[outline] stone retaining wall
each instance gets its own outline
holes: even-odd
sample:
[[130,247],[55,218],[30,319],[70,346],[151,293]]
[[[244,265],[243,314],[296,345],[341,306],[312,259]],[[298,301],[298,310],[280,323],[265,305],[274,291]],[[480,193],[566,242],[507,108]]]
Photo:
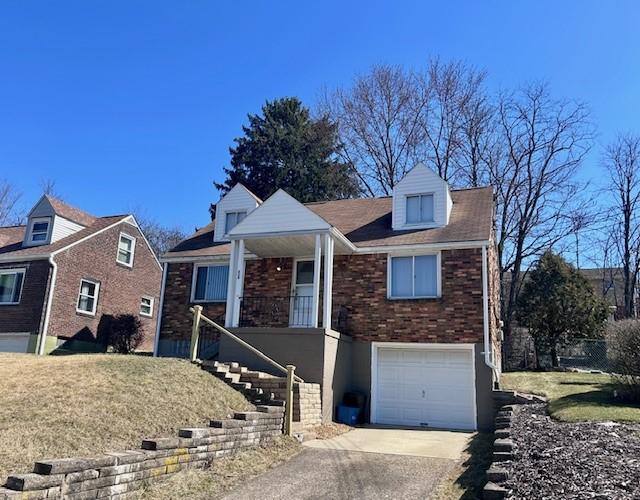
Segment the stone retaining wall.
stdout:
[[282,434],[284,408],[276,406],[259,406],[255,412],[236,412],[233,419],[210,421],[210,427],[180,429],[178,437],[143,440],[141,449],[106,453],[94,457],[47,460],[36,462],[32,473],[11,475],[7,480],[5,487],[0,487],[0,500],[30,500],[51,499],[80,500],[101,498],[114,499],[132,498],[137,495],[137,491],[150,481],[161,479],[184,469],[205,467],[214,460],[260,444]]
[[[293,420],[297,430],[310,428],[321,425],[322,421],[322,408],[320,384],[314,383],[299,383],[295,382],[293,389]],[[286,378],[280,377],[270,376],[260,372],[246,372],[241,374],[240,380],[243,382],[250,382],[251,386],[273,394],[275,398],[284,401],[286,400]]]

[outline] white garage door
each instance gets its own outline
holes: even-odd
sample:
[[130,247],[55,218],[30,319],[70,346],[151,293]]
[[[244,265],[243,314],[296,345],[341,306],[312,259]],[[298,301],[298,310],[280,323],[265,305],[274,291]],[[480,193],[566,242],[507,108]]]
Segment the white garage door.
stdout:
[[472,430],[476,429],[473,349],[420,348],[375,347],[374,361],[375,365],[372,401],[372,419],[374,423],[439,428]]
[[27,351],[29,339],[29,334],[0,334],[0,352],[5,352],[26,353]]

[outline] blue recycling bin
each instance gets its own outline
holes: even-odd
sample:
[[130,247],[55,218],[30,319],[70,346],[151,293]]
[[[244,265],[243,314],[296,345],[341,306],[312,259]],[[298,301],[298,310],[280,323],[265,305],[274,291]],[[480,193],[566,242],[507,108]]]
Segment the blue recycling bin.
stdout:
[[357,424],[360,412],[360,408],[356,408],[342,405],[339,405],[337,409],[337,422],[353,426]]

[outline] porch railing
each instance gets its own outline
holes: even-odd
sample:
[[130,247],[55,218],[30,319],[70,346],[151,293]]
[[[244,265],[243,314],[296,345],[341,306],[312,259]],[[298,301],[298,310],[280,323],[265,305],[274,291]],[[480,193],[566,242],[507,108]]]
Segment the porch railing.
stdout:
[[[313,325],[313,308],[311,296],[245,296],[240,299],[239,327],[270,327],[275,328],[298,327],[309,327]],[[344,305],[334,304],[332,310],[332,328],[343,333],[347,328],[348,310]]]

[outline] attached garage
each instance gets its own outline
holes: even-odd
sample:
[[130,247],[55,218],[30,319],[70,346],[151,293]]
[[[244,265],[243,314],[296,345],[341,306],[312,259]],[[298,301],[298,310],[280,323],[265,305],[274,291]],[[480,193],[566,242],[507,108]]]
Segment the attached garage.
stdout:
[[24,353],[28,352],[28,348],[30,335],[27,333],[8,333],[6,334],[0,333],[0,352]]
[[373,342],[372,347],[371,423],[434,428],[473,430],[477,429],[476,414],[475,373],[473,345],[461,344],[433,344],[379,343]]

